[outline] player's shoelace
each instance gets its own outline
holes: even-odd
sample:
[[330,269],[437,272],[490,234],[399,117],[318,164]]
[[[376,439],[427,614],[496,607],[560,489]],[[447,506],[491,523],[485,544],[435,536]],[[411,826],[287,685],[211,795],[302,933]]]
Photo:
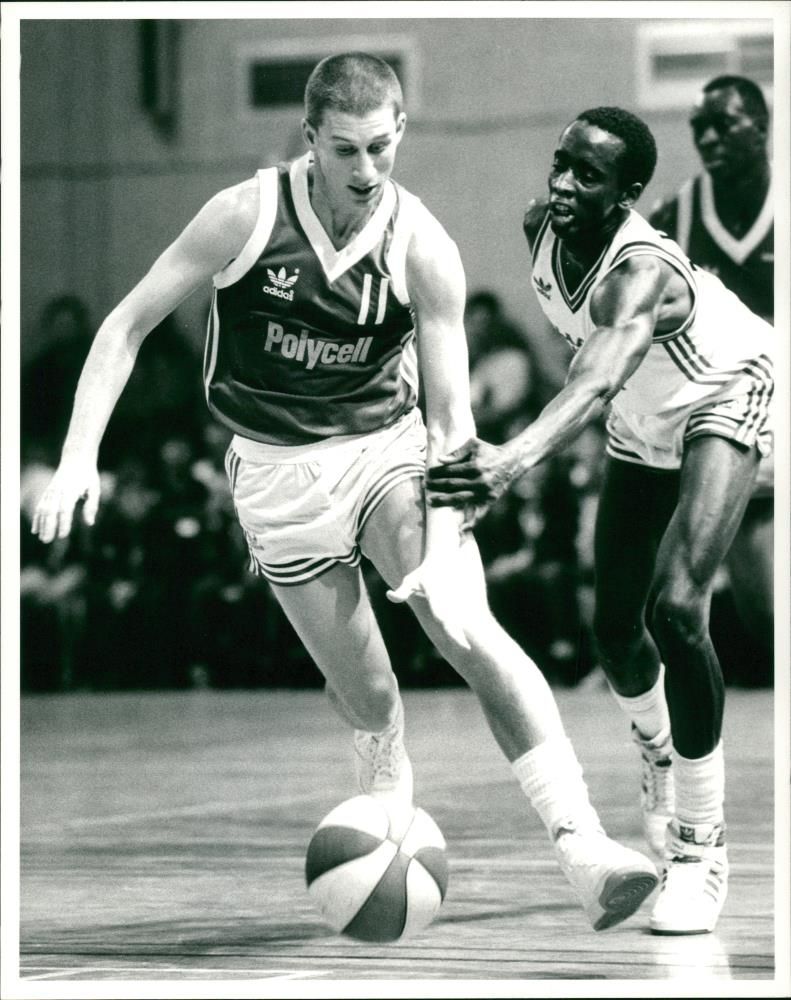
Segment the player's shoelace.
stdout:
[[641,738],[637,730],[633,728],[633,739],[640,749],[642,766],[641,777],[641,800],[645,811],[661,815],[672,816],[674,811],[674,785],[669,738],[658,746]]
[[400,775],[405,753],[402,741],[398,738],[399,734],[396,727],[381,734],[372,734],[358,731],[355,735],[355,748],[365,767],[366,784],[378,784],[382,782],[396,782]]

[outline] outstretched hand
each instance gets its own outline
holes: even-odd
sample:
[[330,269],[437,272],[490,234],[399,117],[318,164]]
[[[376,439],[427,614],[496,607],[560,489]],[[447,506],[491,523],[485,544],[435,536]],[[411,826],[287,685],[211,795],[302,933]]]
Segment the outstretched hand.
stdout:
[[87,525],[94,525],[100,497],[100,477],[95,464],[88,462],[62,461],[39,500],[32,521],[32,530],[43,542],[48,543],[57,538],[66,538],[71,531],[75,508],[80,500],[84,500],[82,512],[83,519]]
[[440,464],[429,467],[426,473],[426,487],[428,503],[434,506],[452,506],[466,509],[469,520],[478,521],[507,489],[515,472],[513,460],[504,447],[491,445],[477,438],[471,438],[448,455],[439,457]]

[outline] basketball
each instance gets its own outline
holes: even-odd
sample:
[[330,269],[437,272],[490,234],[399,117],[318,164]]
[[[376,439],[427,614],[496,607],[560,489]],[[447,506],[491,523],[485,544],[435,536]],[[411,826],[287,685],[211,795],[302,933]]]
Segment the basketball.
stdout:
[[445,840],[436,823],[424,810],[418,807],[401,842],[397,843],[388,836],[390,824],[387,812],[380,802],[368,795],[359,795],[338,805],[319,824],[308,846],[305,872],[308,892],[325,921],[336,931],[363,941],[392,942],[421,931],[434,919],[446,894],[448,875]]

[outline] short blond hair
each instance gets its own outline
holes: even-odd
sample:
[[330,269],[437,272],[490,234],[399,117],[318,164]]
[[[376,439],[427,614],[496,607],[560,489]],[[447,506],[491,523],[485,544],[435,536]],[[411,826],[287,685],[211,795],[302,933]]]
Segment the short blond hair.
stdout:
[[403,109],[403,94],[399,80],[392,68],[381,58],[362,52],[351,52],[324,58],[313,70],[306,85],[305,94],[305,118],[315,129],[321,125],[325,111],[331,109],[352,115],[361,116],[391,104],[396,119]]

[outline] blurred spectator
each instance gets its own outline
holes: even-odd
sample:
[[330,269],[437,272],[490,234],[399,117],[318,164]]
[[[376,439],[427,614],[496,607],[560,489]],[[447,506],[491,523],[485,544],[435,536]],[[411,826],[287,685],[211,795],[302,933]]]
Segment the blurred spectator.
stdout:
[[23,461],[36,461],[55,466],[70,418],[76,386],[93,338],[93,329],[86,305],[75,295],[61,295],[51,300],[45,305],[39,318],[36,339],[42,346],[22,367],[20,393],[21,442]]
[[479,291],[468,298],[465,313],[465,327],[468,345],[472,405],[479,436],[493,443],[500,443],[517,433],[537,414],[549,395],[548,388],[543,384],[540,367],[533,355],[526,334],[508,318],[497,295],[489,291]]
[[129,689],[159,686],[157,659],[154,637],[158,629],[146,614],[151,584],[146,575],[147,542],[145,531],[146,522],[159,499],[158,493],[150,487],[146,466],[139,460],[131,458],[119,466],[115,473],[103,475],[103,502],[95,526],[88,534],[89,547],[86,553],[88,573],[85,654],[90,672],[90,687],[94,689]]
[[131,454],[155,466],[158,461],[163,427],[169,434],[181,436],[193,447],[198,447],[204,424],[209,420],[204,397],[201,361],[192,343],[171,314],[149,334],[142,344],[132,373],[113,413],[103,440],[100,458],[104,467],[115,468],[124,456]]

